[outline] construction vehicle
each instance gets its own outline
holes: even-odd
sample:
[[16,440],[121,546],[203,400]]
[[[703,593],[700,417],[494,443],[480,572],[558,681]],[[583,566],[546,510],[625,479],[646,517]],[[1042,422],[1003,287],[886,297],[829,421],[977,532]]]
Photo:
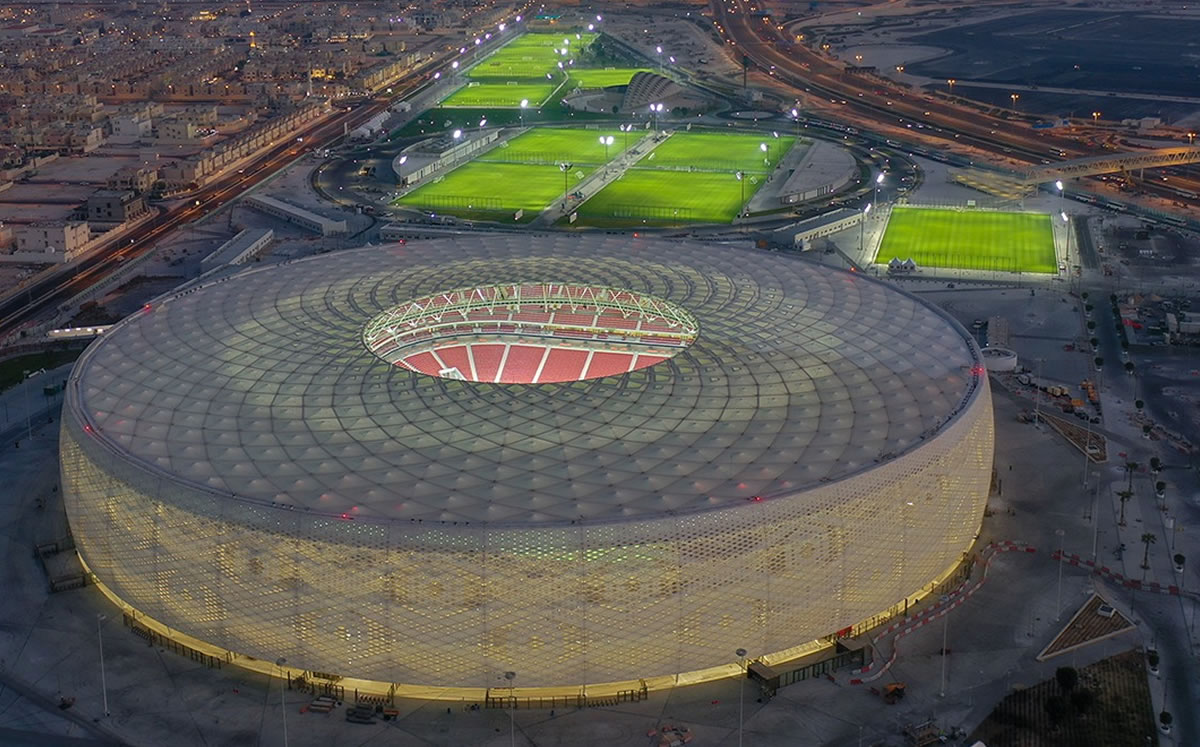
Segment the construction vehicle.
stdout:
[[882,692],[882,696],[885,702],[890,705],[894,704],[903,699],[905,695],[905,683],[901,682],[896,682],[885,685]]

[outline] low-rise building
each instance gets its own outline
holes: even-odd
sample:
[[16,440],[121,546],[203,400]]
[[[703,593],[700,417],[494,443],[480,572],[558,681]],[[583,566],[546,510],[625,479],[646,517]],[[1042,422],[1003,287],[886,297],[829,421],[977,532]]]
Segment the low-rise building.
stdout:
[[77,221],[55,221],[37,223],[21,226],[14,226],[15,253],[0,256],[0,260],[31,262],[62,263],[75,259],[90,243],[90,229],[87,222]]
[[86,210],[88,221],[95,223],[122,223],[140,218],[148,211],[145,198],[131,191],[109,190],[100,190],[90,195],[86,203]]

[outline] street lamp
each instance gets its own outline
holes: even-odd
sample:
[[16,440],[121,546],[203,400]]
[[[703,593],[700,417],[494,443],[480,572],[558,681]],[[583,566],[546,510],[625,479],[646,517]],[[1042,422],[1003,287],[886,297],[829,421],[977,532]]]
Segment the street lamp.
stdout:
[[568,188],[569,190],[568,182],[569,172],[573,165],[573,164],[566,162],[561,162],[559,167],[564,176],[564,208],[565,210],[568,198]]
[[878,202],[879,188],[884,182],[885,178],[885,172],[880,172],[877,176],[875,180],[874,193],[874,202]]
[[1064,539],[1065,531],[1060,528],[1055,530],[1055,534],[1059,539],[1059,554],[1058,583],[1056,613],[1056,619],[1061,616],[1061,611],[1062,582],[1063,570]]
[[515,747],[515,710],[514,681],[517,674],[512,671],[506,671],[503,676],[509,682],[510,696],[510,743],[511,747]]
[[798,139],[800,135],[800,111],[796,108],[791,108],[790,114],[793,120],[795,125],[796,137]]
[[613,144],[614,140],[613,136],[609,135],[610,136],[600,136],[599,139],[600,143],[605,147],[605,160],[607,164],[609,152],[609,147]]
[[1092,114],[1094,125],[1099,123],[1098,122],[1098,118],[1101,116],[1101,112],[1097,111],[1093,111]]
[[100,668],[102,687],[102,691],[104,714],[106,717],[110,715],[107,698],[107,694],[105,670],[103,649],[102,624],[106,619],[106,616],[102,614],[97,614],[97,628],[99,644],[100,664]]
[[657,121],[659,115],[663,110],[663,103],[653,103],[649,105],[649,109],[652,115],[653,123],[653,128],[657,131],[658,128]]
[[529,103],[528,99],[522,99],[520,103],[519,112],[520,119],[520,123],[523,128],[524,125],[524,112],[527,107]]
[[[1064,263],[1067,265],[1069,273],[1070,261],[1071,237],[1071,229],[1068,215],[1065,211],[1061,211],[1060,215],[1065,225],[1067,237],[1065,256]],[[1090,419],[1088,423],[1090,425]]]
[[739,747],[741,747],[743,740],[744,692],[744,682],[746,678],[745,663],[746,649],[742,648],[738,648],[735,653],[739,658],[740,669],[742,670],[739,676],[739,720],[738,741]]
[[1063,207],[1064,193],[1064,184],[1062,180],[1056,180],[1054,184],[1059,196],[1059,207],[1061,212]]
[[868,203],[863,210],[862,217],[860,220],[860,261],[863,256],[865,240],[865,225],[867,216],[872,208],[872,203]]
[[480,119],[479,125],[479,129],[483,129],[486,125],[487,121],[486,117]]
[[662,60],[663,50],[661,46],[656,46],[656,53],[658,57],[659,67],[661,73],[663,69],[663,64]]
[[283,671],[283,667],[286,663],[286,658],[280,657],[275,660],[276,666],[280,669],[281,689],[281,713],[283,732],[284,747],[288,746],[288,737],[286,719],[286,706],[285,699],[286,687],[284,686],[285,678]]
[[1187,134],[1188,140],[1190,145],[1194,144],[1194,141],[1197,133],[1193,132],[1188,132]]
[[957,80],[953,78],[949,78],[947,81],[949,93],[951,96],[953,93],[953,87],[957,82]]
[[745,198],[745,175],[743,171],[739,170],[740,171],[735,172],[735,178],[740,182],[741,186],[741,201],[744,210]]
[[455,129],[452,134],[452,139],[456,141],[462,137],[462,129]]
[[459,66],[459,62],[456,60],[452,62],[452,69],[457,70]]
[[1009,95],[1012,102],[1012,107],[1015,111],[1017,102],[1020,97],[1019,94],[1014,93]]
[[[764,142],[760,142],[760,151],[766,154],[768,153],[768,145]],[[764,163],[769,165],[770,161],[769,156],[765,155],[764,158]]]

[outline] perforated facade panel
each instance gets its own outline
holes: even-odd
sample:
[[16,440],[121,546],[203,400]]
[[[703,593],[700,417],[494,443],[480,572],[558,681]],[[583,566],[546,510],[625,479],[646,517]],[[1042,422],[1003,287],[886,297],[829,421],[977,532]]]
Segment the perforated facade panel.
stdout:
[[[702,669],[730,661],[739,646],[756,655],[779,652],[860,621],[910,595],[958,561],[977,533],[991,476],[992,426],[990,399],[978,352],[963,331],[934,308],[876,282],[793,258],[705,244],[499,237],[347,252],[249,273],[175,298],[120,325],[85,354],[72,375],[62,437],[64,494],[78,546],[91,569],[123,600],[167,625],[236,652],[316,670],[409,684],[487,687],[505,670],[520,671],[522,687],[606,682]],[[518,280],[594,282],[652,293],[692,312],[701,325],[693,346],[651,369],[591,381],[529,386],[440,380],[386,364],[363,347],[360,332],[370,319],[404,301],[447,289]]]

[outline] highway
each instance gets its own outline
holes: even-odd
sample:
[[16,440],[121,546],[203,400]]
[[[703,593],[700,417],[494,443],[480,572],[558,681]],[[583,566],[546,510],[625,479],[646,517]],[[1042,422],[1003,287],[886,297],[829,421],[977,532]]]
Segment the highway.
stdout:
[[[754,65],[787,86],[825,99],[843,121],[907,129],[912,137],[931,138],[967,144],[992,154],[1000,161],[1015,159],[1038,165],[1092,155],[1114,155],[1111,151],[1088,149],[1079,140],[1047,132],[1035,132],[1020,123],[954,105],[941,97],[846,71],[841,65],[801,44],[792,43],[747,0],[710,0],[717,30],[736,53],[744,54]],[[1178,188],[1200,191],[1200,180],[1176,178],[1171,187],[1147,182],[1146,192],[1171,200],[1179,199]]]

